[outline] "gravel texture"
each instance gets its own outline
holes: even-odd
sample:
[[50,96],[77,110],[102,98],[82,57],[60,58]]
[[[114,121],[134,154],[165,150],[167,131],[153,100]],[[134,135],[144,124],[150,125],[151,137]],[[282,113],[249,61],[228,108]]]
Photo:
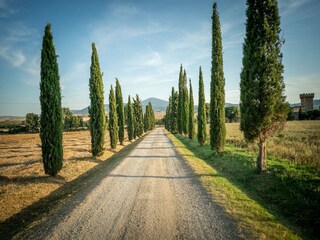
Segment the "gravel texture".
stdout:
[[133,151],[118,163],[113,170],[93,177],[93,181],[80,192],[76,193],[51,216],[23,236],[24,239],[240,239],[235,223],[223,212],[222,208],[212,201],[210,196],[205,192],[195,174],[176,151],[173,145],[161,128],[157,128],[144,138]]

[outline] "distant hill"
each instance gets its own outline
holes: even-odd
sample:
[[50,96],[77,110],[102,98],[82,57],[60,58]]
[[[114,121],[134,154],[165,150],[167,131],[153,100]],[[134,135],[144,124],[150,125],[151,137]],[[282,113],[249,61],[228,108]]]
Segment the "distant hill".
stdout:
[[[152,105],[155,112],[165,112],[167,107],[169,103],[168,101],[152,97],[142,101],[143,112],[145,109],[146,105],[150,102]],[[70,111],[74,114],[81,115],[87,115],[88,113],[88,107],[87,107],[80,110],[72,110]],[[239,107],[239,104],[227,103],[226,102],[225,107],[227,107],[234,106]],[[109,110],[109,105],[107,104],[105,104],[105,109],[107,113]],[[198,107],[199,106],[195,105],[195,111],[197,111]]]
[[142,101],[143,110],[145,110],[145,106],[150,102],[152,105],[154,111],[157,112],[165,112],[166,110],[167,105],[168,107],[169,102],[161,99],[151,97],[147,99]]

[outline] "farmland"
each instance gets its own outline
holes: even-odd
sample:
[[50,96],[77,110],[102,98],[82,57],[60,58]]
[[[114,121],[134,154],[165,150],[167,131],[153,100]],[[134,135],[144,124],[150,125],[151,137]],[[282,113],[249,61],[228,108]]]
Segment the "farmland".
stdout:
[[123,146],[118,146],[116,150],[111,150],[109,146],[109,137],[106,133],[105,153],[101,157],[93,158],[90,151],[91,145],[90,131],[81,131],[77,132],[65,132],[63,137],[64,155],[64,166],[60,173],[55,178],[44,174],[41,156],[41,148],[39,134],[26,134],[0,135],[0,194],[1,198],[0,203],[0,223],[23,209],[54,191],[67,183],[72,181],[98,164],[103,162],[111,156],[130,143],[126,138]]
[[[320,171],[320,121],[290,121],[286,123],[286,127],[280,132],[267,140],[267,148],[268,154],[272,156],[290,160],[292,163],[305,164],[315,167]],[[239,123],[226,123],[227,131],[227,142],[235,146],[240,147],[247,148],[256,152],[258,151],[258,146],[254,143],[250,144],[246,143],[240,130]]]

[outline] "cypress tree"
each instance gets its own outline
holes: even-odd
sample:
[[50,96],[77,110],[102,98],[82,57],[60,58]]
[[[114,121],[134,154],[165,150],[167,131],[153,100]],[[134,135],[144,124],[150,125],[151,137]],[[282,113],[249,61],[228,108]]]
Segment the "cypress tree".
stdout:
[[188,115],[189,109],[189,99],[188,95],[187,80],[186,70],[184,70],[183,79],[183,86],[182,95],[183,93],[182,100],[182,111],[183,119],[182,124],[183,128],[183,132],[186,136],[188,134],[188,130],[189,114]]
[[192,88],[191,79],[189,81],[190,86],[189,89],[190,93],[189,110],[189,126],[188,133],[189,139],[194,139],[195,134],[194,117],[194,105],[193,92]]
[[183,68],[181,63],[179,76],[178,91],[178,107],[177,111],[178,115],[177,124],[179,134],[182,134],[183,132],[183,116],[184,118],[183,111],[183,106],[184,108],[183,101],[183,78],[184,80],[183,72]]
[[134,137],[134,128],[133,113],[133,109],[131,101],[131,98],[129,94],[128,99],[128,103],[127,107],[128,115],[127,113],[128,117],[128,122],[127,126],[128,136],[129,141],[131,141]]
[[170,118],[171,122],[170,123],[171,128],[170,132],[174,134],[178,133],[178,118],[179,116],[178,111],[179,97],[177,90],[176,92],[172,86],[171,99],[171,109],[170,114],[171,112]]
[[150,116],[151,118],[150,113],[149,105],[150,104],[146,105],[146,108],[144,116],[144,130],[145,132],[149,131],[151,126],[150,125]]
[[172,112],[172,105],[171,107],[172,101],[172,97],[170,94],[169,99],[169,104],[166,109],[166,129],[171,132],[173,131],[171,131],[172,127],[171,124],[172,120],[171,119],[172,115],[171,110]]
[[109,97],[109,126],[110,144],[111,148],[114,149],[116,148],[118,140],[118,135],[119,129],[118,125],[117,106],[113,87],[111,84],[111,87]]
[[61,103],[61,90],[59,80],[59,73],[57,59],[51,31],[51,24],[46,24],[41,53],[41,70],[40,93],[41,114],[40,123],[40,136],[42,144],[42,155],[45,173],[54,176],[61,170],[63,163],[63,148],[62,144],[63,132],[63,117]]
[[133,105],[134,107],[134,116],[135,128],[134,126],[135,132],[135,136],[139,136],[138,137],[142,136],[144,130],[143,117],[143,112],[142,108],[141,101],[138,95],[136,95],[136,99],[132,100],[134,101]]
[[207,136],[206,129],[206,119],[205,100],[204,85],[201,67],[200,66],[199,73],[199,92],[198,111],[198,133],[197,135],[198,141],[200,145],[204,145],[206,141],[206,134]]
[[124,140],[124,127],[125,123],[124,114],[124,108],[123,99],[122,95],[121,86],[118,79],[116,77],[116,104],[117,108],[118,126],[119,130],[118,135],[120,144],[122,145]]
[[90,94],[90,101],[91,99],[89,111],[90,117],[90,130],[91,136],[92,156],[98,156],[102,155],[104,151],[104,147],[106,126],[106,120],[104,104],[104,96],[102,76],[100,69],[98,54],[94,43],[92,43],[92,52],[90,72],[89,86]]
[[280,18],[278,8],[278,4],[276,0],[248,0],[246,14],[247,18],[246,25],[246,34],[243,49],[243,66],[241,74],[240,90],[241,88],[240,102],[241,122],[240,127],[243,132],[246,140],[252,142],[258,139],[259,153],[257,160],[257,167],[259,172],[267,171],[266,148],[266,141],[267,137],[282,129],[285,123],[287,115],[287,105],[285,101],[286,97],[284,96],[285,86],[283,79],[283,73],[282,54],[280,49],[283,43],[279,38],[280,30]]
[[225,89],[224,91],[225,82],[223,68],[222,43],[220,25],[219,15],[217,9],[217,4],[215,1],[213,5],[212,28],[212,59],[211,76],[210,117],[210,140],[211,148],[221,153],[224,149],[226,135],[225,118]]

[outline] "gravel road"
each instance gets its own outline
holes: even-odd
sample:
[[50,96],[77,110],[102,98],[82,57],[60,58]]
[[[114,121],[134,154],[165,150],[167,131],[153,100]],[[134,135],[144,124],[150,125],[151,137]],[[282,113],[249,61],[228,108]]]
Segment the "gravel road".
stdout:
[[23,237],[27,239],[239,239],[235,224],[231,220],[223,211],[221,207],[214,203],[201,186],[197,178],[190,168],[176,152],[173,145],[161,128],[157,128],[142,140],[133,151],[122,160],[111,172],[107,172],[92,184],[73,196],[51,217]]

